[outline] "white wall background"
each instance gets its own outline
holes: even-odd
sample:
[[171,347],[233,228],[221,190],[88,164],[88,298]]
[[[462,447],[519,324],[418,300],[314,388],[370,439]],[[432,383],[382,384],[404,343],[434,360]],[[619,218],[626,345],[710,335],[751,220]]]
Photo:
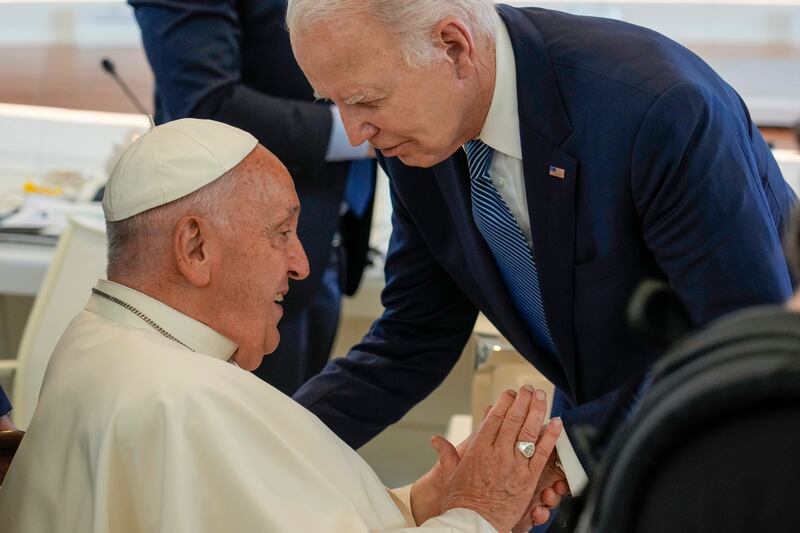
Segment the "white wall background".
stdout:
[[[696,51],[742,94],[757,121],[764,125],[786,126],[800,118],[800,0],[678,0],[671,2],[655,0],[542,0],[535,2],[514,0],[506,2],[515,5],[535,5],[574,13],[614,18],[649,27],[667,35]],[[29,46],[58,45],[94,48],[139,46],[139,33],[131,10],[123,0],[0,0],[0,46],[24,47]]]

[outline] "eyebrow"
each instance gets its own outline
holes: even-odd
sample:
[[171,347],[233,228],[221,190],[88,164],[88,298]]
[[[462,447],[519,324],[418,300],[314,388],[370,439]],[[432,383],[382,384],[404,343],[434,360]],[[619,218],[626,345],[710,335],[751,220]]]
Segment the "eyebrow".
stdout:
[[298,205],[288,209],[286,214],[283,218],[279,220],[274,223],[269,223],[265,224],[265,229],[271,232],[283,225],[289,222],[294,216],[300,212],[300,206]]
[[363,101],[367,97],[365,92],[363,92],[349,97],[346,97],[344,100],[345,104],[352,105],[357,104]]
[[[375,91],[363,90],[357,93],[343,99],[344,103],[348,105],[355,105],[361,103],[366,99],[375,100],[385,98],[390,95],[390,91],[384,89],[384,90]],[[315,89],[313,91],[313,95],[316,100],[329,100],[331,99],[321,94]]]
[[299,214],[300,210],[300,206],[299,205],[295,205],[287,210],[285,217],[279,221],[279,225],[287,222],[296,215]]
[[359,93],[344,99],[344,102],[349,105],[353,105],[361,103],[365,100],[373,101],[385,98],[390,94],[390,90],[383,89],[381,90],[365,90]]

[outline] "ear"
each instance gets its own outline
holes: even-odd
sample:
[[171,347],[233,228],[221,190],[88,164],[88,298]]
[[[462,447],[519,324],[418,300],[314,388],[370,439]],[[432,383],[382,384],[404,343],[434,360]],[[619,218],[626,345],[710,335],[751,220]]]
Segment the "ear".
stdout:
[[201,217],[188,215],[181,218],[177,223],[173,232],[172,247],[177,271],[191,284],[198,287],[205,287],[210,283],[212,268],[218,252],[218,243],[217,232],[209,222]]
[[433,33],[434,45],[444,50],[449,61],[456,70],[457,76],[464,78],[475,70],[478,61],[477,52],[473,36],[464,23],[455,17],[447,17],[438,22]]

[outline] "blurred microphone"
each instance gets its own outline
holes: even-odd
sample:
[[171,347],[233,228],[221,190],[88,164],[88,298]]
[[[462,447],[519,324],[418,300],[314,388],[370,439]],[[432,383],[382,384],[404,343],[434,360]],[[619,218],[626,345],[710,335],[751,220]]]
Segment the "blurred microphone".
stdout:
[[107,57],[101,60],[101,66],[103,70],[111,76],[123,91],[129,100],[141,114],[145,115],[149,118],[151,125],[155,125],[152,116],[147,111],[125,82],[117,74],[114,63]]

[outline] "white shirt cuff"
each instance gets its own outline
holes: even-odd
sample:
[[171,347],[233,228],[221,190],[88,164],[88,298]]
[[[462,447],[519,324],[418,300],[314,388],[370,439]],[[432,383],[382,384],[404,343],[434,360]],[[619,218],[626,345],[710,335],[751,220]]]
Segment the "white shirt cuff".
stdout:
[[411,508],[411,484],[402,487],[394,489],[386,489],[398,509],[404,517],[408,527],[415,527],[416,525]]
[[496,529],[478,513],[472,510],[464,508],[455,508],[449,510],[441,515],[431,518],[419,526],[419,528],[441,528],[446,531],[470,533],[497,533]]
[[471,533],[497,533],[493,526],[486,521],[482,516],[472,510],[464,508],[451,509],[441,515],[431,518],[419,526],[415,523],[411,509],[411,484],[401,487],[387,490],[393,501],[403,516],[409,528],[417,527],[426,529],[445,528],[449,531]]
[[557,440],[556,447],[561,464],[565,473],[572,496],[578,496],[584,489],[588,482],[588,477],[577,456],[570,441],[566,431],[562,431]]
[[330,110],[332,114],[332,124],[330,137],[325,159],[330,162],[356,160],[368,158],[369,154],[369,144],[365,142],[358,146],[354,146],[350,145],[344,125],[338,110],[337,106],[330,106]]

